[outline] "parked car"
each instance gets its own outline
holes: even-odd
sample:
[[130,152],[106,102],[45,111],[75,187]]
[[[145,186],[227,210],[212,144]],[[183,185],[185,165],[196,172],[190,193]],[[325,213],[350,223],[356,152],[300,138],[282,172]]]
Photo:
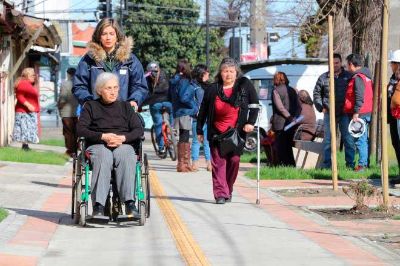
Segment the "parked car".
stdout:
[[46,105],[48,106],[41,107],[40,114],[40,124],[42,128],[55,127],[59,127],[61,124],[61,118],[60,118],[56,102]]
[[[259,101],[262,107],[260,122],[252,133],[248,134],[246,141],[245,148],[248,151],[255,151],[257,147],[257,128],[259,125],[261,138],[265,137],[270,125],[269,121],[272,115],[272,100],[271,98],[273,86],[273,76],[277,71],[284,72],[288,77],[290,86],[299,90],[306,90],[312,96],[315,85],[319,76],[328,70],[328,65],[306,65],[294,64],[292,65],[279,65],[260,68],[248,72],[244,75],[251,80],[257,91],[259,96]],[[317,120],[323,118],[323,114],[316,111]]]

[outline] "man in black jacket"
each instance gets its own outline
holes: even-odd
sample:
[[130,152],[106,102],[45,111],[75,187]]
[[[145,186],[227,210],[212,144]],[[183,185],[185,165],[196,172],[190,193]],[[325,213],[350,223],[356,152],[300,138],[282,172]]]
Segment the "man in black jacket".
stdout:
[[[352,76],[352,74],[343,68],[341,55],[334,53],[334,73],[335,85],[334,89],[335,97],[335,110],[336,122],[339,126],[339,128],[344,145],[345,153],[346,166],[350,168],[354,168],[354,146],[353,141],[348,132],[348,119],[343,113],[343,108],[346,90],[348,83]],[[331,134],[330,129],[329,106],[329,95],[330,91],[329,84],[329,72],[325,72],[319,77],[314,89],[313,96],[314,105],[318,112],[324,112],[324,158],[322,166],[324,168],[331,168]]]

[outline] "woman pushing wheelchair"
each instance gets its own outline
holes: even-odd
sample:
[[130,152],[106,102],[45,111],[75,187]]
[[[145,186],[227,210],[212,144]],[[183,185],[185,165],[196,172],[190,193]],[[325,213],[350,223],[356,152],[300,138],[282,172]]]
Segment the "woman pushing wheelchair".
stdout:
[[119,91],[119,80],[118,76],[112,73],[105,72],[98,75],[95,85],[95,90],[99,98],[95,100],[88,101],[84,104],[77,128],[77,133],[79,137],[84,137],[86,141],[87,151],[89,154],[92,167],[91,194],[93,205],[93,217],[98,216],[104,216],[104,208],[109,191],[112,172],[114,169],[115,175],[115,182],[119,195],[120,201],[125,203],[125,212],[128,217],[134,217],[138,212],[135,203],[135,193],[134,189],[135,181],[136,160],[135,151],[132,144],[140,140],[144,133],[143,126],[139,117],[134,111],[129,103],[117,100]]

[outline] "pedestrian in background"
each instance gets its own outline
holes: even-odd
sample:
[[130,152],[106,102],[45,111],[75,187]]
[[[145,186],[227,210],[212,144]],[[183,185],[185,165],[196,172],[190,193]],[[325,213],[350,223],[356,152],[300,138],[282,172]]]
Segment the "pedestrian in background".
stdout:
[[63,129],[63,133],[65,141],[66,153],[68,156],[73,157],[73,155],[77,153],[77,135],[76,131],[77,117],[76,110],[77,112],[78,102],[72,92],[72,80],[75,74],[76,70],[75,68],[67,68],[67,79],[62,82],[60,90],[60,95],[57,103],[60,115],[62,119]]
[[348,70],[352,73],[352,77],[347,86],[343,111],[347,116],[348,121],[347,126],[352,119],[355,123],[360,119],[364,120],[365,124],[365,133],[361,136],[357,138],[354,138],[354,144],[359,153],[358,165],[355,167],[355,171],[362,171],[369,166],[368,132],[369,124],[371,120],[371,115],[373,104],[373,83],[371,77],[371,73],[369,69],[363,66],[363,60],[360,54],[351,54],[346,58]]
[[175,121],[174,128],[179,131],[178,154],[177,172],[189,172],[193,170],[190,161],[190,156],[191,152],[189,139],[190,137],[190,130],[192,126],[192,118],[196,116],[198,112],[198,105],[195,100],[195,84],[192,83],[191,71],[191,65],[187,59],[179,59],[176,69],[176,73],[170,81],[170,95],[173,107],[173,114]]
[[38,114],[40,110],[39,103],[39,93],[38,89],[34,87],[36,80],[36,75],[33,68],[25,68],[22,72],[21,77],[17,79],[14,85],[15,93],[17,101],[15,108],[15,120],[12,140],[22,143],[22,149],[26,151],[30,150],[28,143],[39,143],[38,132]]
[[150,105],[150,111],[152,118],[155,130],[156,137],[156,141],[158,145],[158,154],[162,156],[167,152],[164,145],[164,140],[162,134],[162,121],[163,123],[162,111],[164,108],[168,112],[170,125],[172,126],[173,120],[172,108],[172,104],[169,100],[169,82],[165,72],[162,70],[157,62],[150,62],[147,67],[147,71],[148,71],[146,79],[150,94],[144,103],[144,105]]
[[[240,68],[237,62],[231,58],[224,58],[220,64],[215,83],[211,84],[205,93],[197,119],[197,132],[199,141],[203,142],[206,137],[210,144],[212,168],[213,194],[217,204],[223,204],[232,200],[233,186],[237,177],[239,168],[240,156],[243,151],[244,145],[237,147],[231,152],[224,155],[222,153],[221,147],[224,143],[219,143],[219,136],[224,133],[234,128],[243,141],[246,139],[246,134],[252,132],[257,118],[258,110],[255,108],[249,109],[249,104],[259,105],[258,96],[252,83],[247,78],[242,77]],[[203,127],[207,121],[207,136],[204,136]]]
[[301,107],[301,115],[303,116],[303,120],[298,124],[301,125],[301,132],[300,139],[305,141],[309,141],[313,140],[315,136],[316,124],[316,117],[315,112],[313,106],[313,102],[310,96],[306,90],[300,90],[298,94],[299,99]]
[[[195,92],[195,96],[196,102],[200,108],[205,92],[208,88],[209,84],[208,82],[209,78],[209,71],[206,65],[202,64],[199,64],[194,67],[193,74],[193,81],[198,84],[197,88]],[[194,171],[198,171],[198,164],[200,149],[200,144],[197,138],[197,117],[194,117],[192,124],[192,147],[191,151],[192,163],[192,167]],[[207,171],[211,171],[211,164],[210,145],[206,137],[203,142],[204,155],[206,160],[206,167]],[[203,134],[207,136],[207,124],[204,124],[203,129]]]
[[273,114],[271,118],[271,128],[275,133],[276,138],[273,144],[274,153],[277,157],[275,161],[277,165],[295,166],[295,161],[292,148],[294,135],[297,128],[295,126],[285,131],[284,127],[295,120],[294,119],[300,115],[301,111],[300,103],[298,97],[297,91],[293,88],[289,86],[289,82],[285,73],[281,72],[277,72],[273,77],[274,88],[272,92],[272,104]]
[[119,100],[127,101],[135,108],[141,105],[148,95],[147,83],[144,74],[143,67],[135,55],[131,53],[133,46],[133,41],[131,37],[126,37],[120,29],[116,20],[111,18],[103,18],[97,25],[93,34],[91,42],[87,44],[88,52],[79,62],[73,83],[73,93],[81,105],[86,101],[99,98],[94,89],[97,78],[99,74],[106,72],[115,73],[119,78],[120,89],[119,96]]
[[394,102],[395,93],[400,94],[400,82],[399,84],[400,76],[400,50],[395,50],[391,56],[390,60],[389,60],[392,71],[392,75],[389,82],[387,89],[388,89],[388,108],[387,113],[392,145],[395,151],[399,169],[399,176],[396,178],[390,180],[391,185],[394,185],[400,183],[400,129],[400,106]]
[[335,113],[336,123],[338,124],[341,138],[344,144],[346,167],[353,169],[354,167],[354,157],[355,151],[353,138],[348,131],[348,127],[349,121],[347,115],[343,113],[343,108],[345,97],[346,89],[352,75],[349,71],[346,71],[342,65],[342,58],[340,54],[335,53],[333,56],[334,72],[334,87],[332,90],[329,86],[330,73],[329,71],[322,74],[318,79],[313,92],[313,100],[316,110],[323,113],[324,117],[323,119],[324,123],[324,148],[322,168],[331,168],[331,136],[330,127],[329,104],[329,93],[333,90],[335,97]]

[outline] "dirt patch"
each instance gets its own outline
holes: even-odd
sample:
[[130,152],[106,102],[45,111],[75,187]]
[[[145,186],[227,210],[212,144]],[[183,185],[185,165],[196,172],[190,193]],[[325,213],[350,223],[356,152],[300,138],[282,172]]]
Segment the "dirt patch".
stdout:
[[309,188],[307,189],[292,189],[274,190],[274,193],[275,192],[282,196],[287,197],[339,197],[346,196],[340,188],[337,192],[331,189],[322,188],[320,189]]
[[383,211],[379,209],[375,208],[369,208],[367,207],[361,210],[357,210],[353,208],[349,209],[314,209],[310,211],[312,211],[328,219],[328,220],[343,221],[358,219],[392,219],[396,218],[397,219],[400,215],[400,210],[396,208],[392,208],[388,211]]

